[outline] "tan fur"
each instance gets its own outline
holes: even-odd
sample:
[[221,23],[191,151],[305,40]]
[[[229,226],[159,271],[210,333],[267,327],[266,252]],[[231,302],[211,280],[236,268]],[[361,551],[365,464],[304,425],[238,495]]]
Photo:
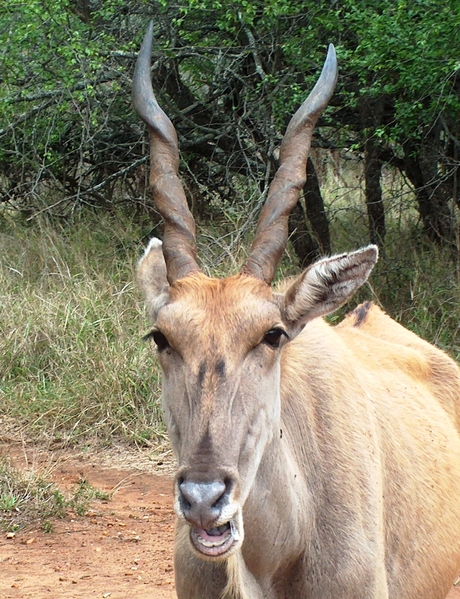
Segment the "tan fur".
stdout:
[[226,561],[227,575],[228,580],[220,599],[252,599],[247,593],[244,587],[244,583],[242,579],[241,566],[241,562],[243,559],[239,551],[229,557]]
[[[328,259],[335,268],[327,272],[316,303],[303,287],[319,280],[316,273],[296,280],[283,294],[273,293],[268,285],[244,274],[217,281],[198,273],[174,282],[168,289],[168,301],[152,314],[155,327],[167,337],[171,348],[159,355],[164,374],[163,389],[165,416],[179,465],[177,481],[187,476],[209,481],[220,479],[222,470],[236,480],[228,503],[241,511],[245,538],[233,553],[220,560],[201,557],[191,545],[189,527],[177,501],[178,525],[175,553],[176,585],[179,599],[444,599],[460,566],[460,372],[450,357],[400,326],[374,304],[362,305],[333,328],[314,315],[338,300],[333,285],[362,268],[363,252],[344,258]],[[274,350],[263,341],[266,333],[275,327],[284,327],[290,335]],[[286,301],[304,325],[284,320]],[[142,270],[154,268],[157,258],[148,256]],[[147,287],[144,292],[148,306],[157,306]],[[158,285],[159,293],[164,298],[164,284]]]
[[[377,339],[387,343],[384,355],[390,356],[395,363],[397,369],[404,369],[409,374],[425,383],[430,391],[437,399],[452,418],[458,431],[460,431],[460,390],[458,384],[458,367],[448,356],[390,318],[375,306],[371,305],[364,322],[358,327],[364,337],[371,340]],[[339,326],[339,330],[355,328],[356,318],[356,310],[347,316]]]

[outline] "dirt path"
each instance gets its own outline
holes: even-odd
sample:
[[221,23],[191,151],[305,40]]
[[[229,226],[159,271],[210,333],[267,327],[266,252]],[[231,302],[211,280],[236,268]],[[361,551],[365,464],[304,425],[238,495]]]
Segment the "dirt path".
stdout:
[[[55,531],[47,534],[36,530],[19,533],[12,539],[0,538],[0,599],[74,599],[104,598],[117,599],[175,599],[172,561],[174,517],[172,507],[172,476],[168,474],[154,475],[133,468],[101,466],[97,461],[73,457],[61,462],[54,471],[54,478],[61,488],[75,484],[83,477],[95,487],[113,493],[112,501],[96,502],[84,517],[73,515],[62,521],[57,521]],[[448,599],[460,599],[460,586],[452,590]]]
[[172,565],[173,542],[172,477],[168,475],[150,475],[134,470],[124,470],[83,463],[77,459],[70,459],[55,469],[54,478],[61,488],[75,484],[83,477],[96,488],[114,493],[111,501],[96,501],[89,512],[83,517],[70,514],[66,520],[56,522],[54,533],[46,533],[35,530],[19,533],[10,541],[3,535],[0,541],[0,598],[5,599],[33,599],[96,598],[124,599],[131,597],[138,599],[171,599],[175,597]]

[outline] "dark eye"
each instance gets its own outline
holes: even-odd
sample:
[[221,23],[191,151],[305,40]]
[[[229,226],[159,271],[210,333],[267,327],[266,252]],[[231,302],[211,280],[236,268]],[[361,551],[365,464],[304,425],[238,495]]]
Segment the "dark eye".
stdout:
[[164,334],[159,331],[155,330],[154,330],[149,333],[142,339],[146,340],[153,339],[153,340],[157,346],[158,351],[160,352],[169,347],[169,343],[167,339]]
[[154,341],[157,346],[158,351],[160,352],[169,347],[169,344],[167,339],[164,334],[159,331],[154,331],[152,335]]
[[288,337],[287,333],[282,329],[278,328],[275,328],[268,331],[264,336],[263,341],[270,346],[274,348],[278,348],[280,344],[281,339],[283,335]]

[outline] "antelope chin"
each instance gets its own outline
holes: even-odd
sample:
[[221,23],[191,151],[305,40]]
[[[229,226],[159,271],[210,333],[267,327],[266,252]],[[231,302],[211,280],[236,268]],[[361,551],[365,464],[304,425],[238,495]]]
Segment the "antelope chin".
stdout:
[[235,519],[229,521],[219,526],[214,527],[210,529],[190,528],[190,537],[193,547],[203,556],[209,558],[225,558],[229,556],[237,546],[239,546],[241,537]]

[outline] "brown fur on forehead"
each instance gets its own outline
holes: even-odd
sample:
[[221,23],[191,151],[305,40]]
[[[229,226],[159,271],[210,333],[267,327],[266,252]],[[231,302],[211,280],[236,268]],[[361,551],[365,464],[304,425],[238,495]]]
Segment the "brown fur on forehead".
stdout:
[[[238,337],[245,336],[249,342],[258,342],[257,336],[265,334],[265,327],[274,326],[281,317],[278,306],[273,297],[271,288],[265,283],[253,277],[241,274],[223,279],[210,278],[200,272],[176,281],[170,288],[170,302],[159,314],[157,323],[160,328],[166,328],[163,332],[179,333],[181,337],[187,334],[194,334],[201,329],[210,337],[232,335],[238,332]],[[224,321],[226,326],[220,326]]]
[[188,296],[194,299],[200,305],[205,304],[211,308],[223,302],[234,301],[244,298],[249,294],[255,295],[263,299],[271,300],[272,296],[272,290],[266,283],[254,277],[248,276],[240,273],[233,276],[221,279],[208,277],[202,273],[195,273],[185,278],[181,279],[174,282],[170,289],[170,296],[172,301]]

